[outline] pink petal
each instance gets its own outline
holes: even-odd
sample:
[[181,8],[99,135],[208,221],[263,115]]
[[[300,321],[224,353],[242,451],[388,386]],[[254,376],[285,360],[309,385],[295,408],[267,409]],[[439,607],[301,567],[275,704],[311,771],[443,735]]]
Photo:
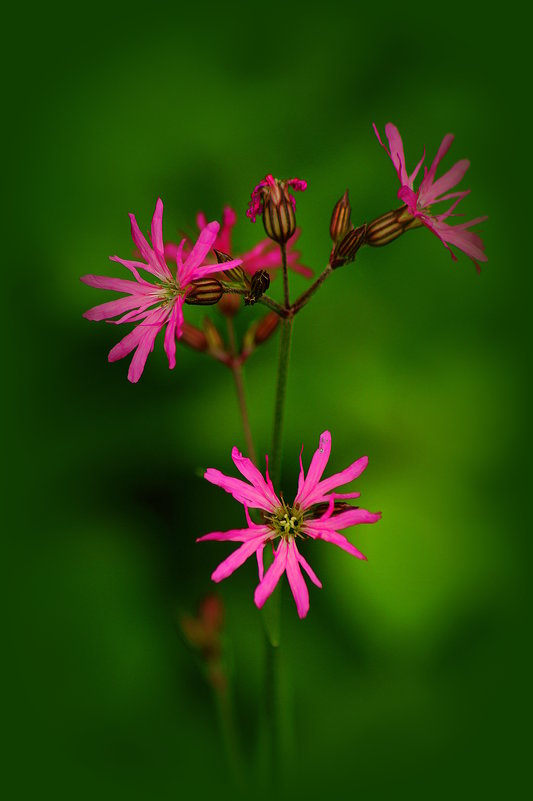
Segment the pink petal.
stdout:
[[205,541],[230,541],[245,542],[256,537],[261,536],[266,539],[270,533],[270,529],[266,526],[255,526],[254,528],[234,529],[224,532],[212,532],[197,538],[196,542]]
[[324,530],[335,530],[347,528],[362,523],[373,523],[378,521],[381,517],[381,513],[372,513],[365,509],[358,508],[345,511],[327,518],[321,518],[312,522]]
[[461,160],[451,167],[447,172],[431,185],[424,189],[420,188],[419,201],[422,206],[428,206],[440,200],[439,196],[447,192],[455,186],[461,181],[470,165],[469,160]]
[[218,222],[215,221],[208,224],[201,232],[187,259],[184,264],[179,276],[180,283],[184,284],[193,279],[190,278],[191,273],[202,264],[209,251],[213,246],[217,236],[220,227]]
[[264,541],[257,550],[256,553],[258,568],[259,581],[262,582],[264,577],[264,568],[263,553],[265,545]]
[[266,500],[264,495],[248,483],[236,478],[225,475],[218,470],[213,468],[207,468],[203,478],[220,487],[232,495],[235,499],[249,507],[263,509],[267,511],[272,511],[272,504]]
[[274,491],[271,484],[267,484],[261,473],[249,458],[244,457],[235,446],[232,450],[232,458],[236,467],[243,476],[254,486],[257,491],[261,493],[266,503],[271,505],[271,508],[274,509],[281,506],[281,503]]
[[[205,277],[212,274],[220,272],[221,268],[220,264],[217,263],[213,264],[206,264],[200,265],[187,273],[187,279],[180,279],[182,283],[182,287],[188,283],[199,278]],[[230,269],[242,265],[242,259],[236,259],[223,263],[224,270]]]
[[300,569],[298,559],[298,552],[295,544],[292,539],[288,545],[286,567],[287,576],[292,593],[295,601],[298,614],[301,619],[305,617],[309,610],[309,594],[308,589]]
[[180,315],[182,316],[181,309],[181,305],[183,301],[182,297],[177,297],[169,317],[166,328],[164,340],[164,347],[169,363],[169,369],[174,369],[176,362],[175,356],[176,354],[176,332],[177,322]]
[[277,585],[279,580],[285,569],[287,560],[287,542],[282,538],[278,547],[275,553],[274,560],[267,571],[259,585],[257,587],[254,594],[254,600],[257,607],[261,608],[272,593]]
[[[138,310],[140,306],[145,305],[146,298],[144,295],[140,297],[132,295],[98,305],[90,309],[83,314],[84,318],[95,321],[99,321],[112,318],[129,310],[135,309]],[[156,302],[158,298],[153,298],[149,305]]]
[[[149,326],[134,353],[128,372],[128,380],[133,383],[137,383],[142,375],[149,353],[153,351],[154,343],[157,335],[162,328],[163,322],[159,323],[153,323]],[[141,323],[139,327],[143,327],[146,323]]]
[[219,582],[229,576],[239,567],[261,546],[262,542],[261,537],[256,537],[245,542],[216,568],[211,577],[214,582]]
[[322,584],[308,563],[299,551],[298,554],[298,560],[300,564],[307,574],[311,580],[317,587],[322,588]]
[[92,287],[132,294],[144,294],[157,291],[157,286],[147,282],[140,283],[126,279],[114,278],[105,276],[89,275],[84,275],[79,279],[84,283]]
[[153,275],[155,274],[153,269],[149,265],[136,261],[123,259],[117,256],[109,256],[110,260],[121,264],[132,272],[138,282],[148,287],[154,287],[154,284],[148,282],[139,274],[138,270],[143,269]]
[[134,214],[129,214],[131,225],[131,232],[134,242],[146,264],[142,265],[143,269],[162,279],[167,277],[166,273],[161,269],[156,256],[140,229],[138,225]]
[[317,484],[315,488],[305,498],[305,505],[308,506],[317,503],[323,502],[327,500],[326,495],[332,490],[357,478],[365,469],[368,463],[368,457],[364,456],[359,459],[343,471],[333,475]]
[[366,560],[366,557],[342,535],[335,531],[331,531],[321,527],[319,521],[316,522],[308,523],[306,527],[307,533],[314,537],[334,544],[359,559]]
[[447,134],[443,139],[435,157],[420,186],[419,190],[421,194],[426,194],[430,188],[434,180],[438,165],[449,149],[453,141],[454,137],[452,134]]
[[156,259],[163,275],[169,278],[172,277],[165,260],[162,228],[163,204],[160,198],[158,198],[151,225],[151,235],[153,248]]
[[404,185],[409,185],[409,179],[406,168],[405,158],[403,144],[401,137],[397,128],[391,123],[387,123],[385,127],[385,133],[389,142],[390,152],[390,157],[395,167],[401,184]]
[[321,434],[319,442],[319,447],[314,454],[305,480],[295,499],[295,503],[298,503],[307,505],[307,500],[309,496],[315,489],[323,474],[328,462],[331,450],[331,435],[329,431],[326,431]]

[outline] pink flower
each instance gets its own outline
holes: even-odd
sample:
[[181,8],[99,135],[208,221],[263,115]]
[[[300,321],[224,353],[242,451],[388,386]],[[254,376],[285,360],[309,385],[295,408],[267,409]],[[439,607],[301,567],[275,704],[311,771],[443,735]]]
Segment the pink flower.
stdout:
[[[270,272],[282,267],[281,254],[279,249],[273,241],[268,238],[264,238],[250,250],[241,255],[242,267],[247,274],[251,276],[260,269],[265,269]],[[232,254],[232,231],[237,219],[236,213],[230,206],[226,206],[223,211],[222,224],[214,244],[213,248],[227,254]],[[306,277],[310,277],[314,274],[311,269],[300,264],[301,253],[293,248],[301,232],[297,228],[295,233],[286,248],[287,264],[292,270]],[[170,258],[175,257],[178,246],[170,242],[165,244],[165,255]],[[203,212],[199,212],[196,219],[197,224],[200,231],[204,230],[207,224],[207,218]]]
[[[132,237],[143,261],[125,260],[113,255],[110,259],[123,265],[133,273],[135,281],[118,278],[90,275],[83,276],[81,280],[89,286],[126,293],[124,297],[91,308],[83,316],[91,320],[112,322],[118,324],[133,322],[138,324],[110,352],[108,358],[110,362],[116,361],[135,351],[128,371],[128,379],[135,384],[141,376],[148,356],[153,349],[157,334],[166,326],[164,345],[171,370],[175,366],[176,340],[182,336],[183,314],[182,307],[192,289],[192,283],[219,270],[219,266],[205,263],[206,258],[216,239],[220,227],[218,222],[212,222],[205,226],[196,243],[183,262],[182,256],[185,240],[175,249],[177,268],[174,274],[167,264],[164,251],[162,229],[163,202],[158,198],[152,221],[151,230],[152,247],[140,231],[134,215],[130,214]],[[226,263],[226,269],[241,264],[241,259]],[[138,271],[142,270],[154,277],[148,282]],[[123,314],[119,319],[112,319]]]
[[[453,213],[458,204],[471,190],[448,192],[460,182],[471,163],[467,160],[460,160],[442,176],[436,180],[437,167],[449,149],[454,138],[453,134],[446,134],[429,169],[424,166],[424,176],[417,190],[414,189],[414,182],[425,159],[425,152],[411,175],[407,173],[403,144],[399,131],[393,124],[389,123],[384,127],[389,144],[389,148],[384,145],[374,124],[374,131],[381,145],[385,149],[394,164],[401,186],[397,196],[406,204],[410,214],[417,218],[436,235],[450,252],[455,261],[456,257],[450,247],[451,244],[466,253],[479,271],[478,261],[487,261],[482,240],[479,236],[468,229],[488,218],[480,217],[470,221],[452,226],[445,222]],[[431,205],[451,199],[455,200],[446,212],[436,214],[431,209]]]
[[[257,556],[260,581],[253,596],[256,604],[260,609],[273,591],[285,571],[287,576],[300,618],[306,617],[309,607],[309,594],[301,567],[316,586],[321,587],[321,583],[297,547],[296,540],[315,539],[330,542],[360,559],[366,558],[338,531],[362,523],[373,523],[380,519],[381,514],[350,506],[344,500],[359,497],[359,492],[343,494],[333,493],[332,490],[357,478],[367,466],[368,458],[362,457],[340,473],[322,479],[331,451],[331,436],[328,430],[320,436],[319,447],[313,457],[306,476],[300,455],[300,472],[296,497],[291,506],[277,495],[268,474],[268,458],[265,478],[249,459],[233,447],[232,458],[237,468],[247,481],[227,476],[213,468],[206,469],[205,478],[212,483],[221,487],[244,505],[248,527],[224,532],[213,532],[202,537],[197,541],[210,540],[241,542],[241,546],[219,565],[212,574],[213,581],[218,582],[229,576],[253,554]],[[263,551],[268,542],[272,545],[274,560],[265,574],[263,564]],[[263,523],[257,524],[252,521],[248,511],[249,507],[262,510]]]

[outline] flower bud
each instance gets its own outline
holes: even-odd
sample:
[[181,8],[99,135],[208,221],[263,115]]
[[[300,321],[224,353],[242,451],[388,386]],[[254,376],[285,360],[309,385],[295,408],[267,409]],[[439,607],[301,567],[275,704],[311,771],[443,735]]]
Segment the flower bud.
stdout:
[[270,274],[265,270],[259,270],[252,276],[250,290],[244,297],[245,305],[254,305],[260,297],[266,292],[270,284]]
[[[235,284],[243,285],[247,287],[249,286],[249,281],[248,277],[242,268],[243,267],[238,266],[228,270],[221,269],[221,271],[226,278],[231,282]],[[233,260],[233,257],[228,254],[216,249],[213,249],[217,259],[217,261],[220,265]]]
[[272,311],[259,320],[255,331],[254,344],[259,345],[269,339],[276,329],[279,323],[280,318],[276,312]]
[[183,342],[193,349],[200,352],[207,350],[208,346],[208,342],[204,332],[184,320],[182,326],[182,333],[180,339]]
[[208,317],[204,317],[204,331],[210,353],[217,358],[222,354],[225,354],[224,341],[220,335],[216,326]]
[[254,322],[247,330],[243,338],[241,353],[241,358],[243,362],[251,355],[258,345],[263,343],[273,334],[277,327],[280,319],[277,313],[270,312],[262,318]]
[[276,179],[270,174],[253,189],[247,215],[254,222],[258,214],[262,214],[265,231],[269,237],[279,244],[285,244],[294,233],[296,227],[295,210],[296,203],[294,198],[289,192],[289,187],[296,191],[305,191],[308,185],[305,181],[295,178],[284,180]]
[[357,252],[361,246],[365,243],[366,231],[367,226],[364,224],[356,228],[352,228],[335,247],[331,259],[331,265],[333,269],[340,267],[355,260]]
[[330,236],[334,243],[338,243],[345,235],[349,230],[351,226],[351,207],[349,202],[348,189],[335,205],[332,215],[330,225]]
[[220,282],[214,278],[209,277],[190,282],[190,290],[185,299],[185,303],[192,305],[214,305],[220,300],[223,294],[223,288]]
[[412,228],[418,227],[423,224],[418,218],[411,215],[408,210],[407,205],[381,216],[368,224],[365,242],[369,245],[375,247],[385,246]]

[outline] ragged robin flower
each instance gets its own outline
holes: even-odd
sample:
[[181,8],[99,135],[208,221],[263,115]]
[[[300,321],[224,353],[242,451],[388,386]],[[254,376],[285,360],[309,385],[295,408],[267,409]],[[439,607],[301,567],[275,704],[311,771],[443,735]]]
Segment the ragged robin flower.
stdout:
[[[158,199],[152,221],[150,245],[140,230],[134,215],[130,214],[132,237],[143,261],[126,260],[113,255],[110,259],[123,265],[133,274],[135,280],[92,275],[83,276],[81,280],[89,286],[126,293],[124,297],[93,307],[83,315],[88,319],[97,321],[104,320],[118,324],[134,322],[138,324],[109,353],[108,360],[113,362],[123,358],[134,351],[128,372],[128,379],[135,384],[141,376],[148,356],[153,349],[157,334],[165,327],[164,347],[171,370],[175,366],[176,342],[182,335],[183,321],[183,305],[188,302],[203,305],[216,302],[221,297],[214,279],[203,280],[219,271],[219,265],[206,263],[207,256],[216,241],[220,226],[216,221],[207,224],[201,232],[197,241],[184,260],[183,255],[185,240],[180,243],[175,252],[176,270],[168,266],[164,251],[162,228],[163,202]],[[241,264],[241,259],[228,262],[227,269]],[[141,276],[140,270],[153,276],[150,282]]]
[[[268,474],[268,458],[265,478],[248,457],[244,458],[237,448],[233,448],[232,457],[234,464],[247,481],[225,475],[216,469],[208,468],[204,476],[207,480],[223,489],[244,505],[247,527],[223,532],[213,532],[200,537],[198,541],[210,540],[240,542],[240,546],[216,568],[212,575],[213,581],[218,582],[228,577],[254,553],[258,556],[259,582],[254,595],[255,604],[261,609],[285,571],[287,576],[300,618],[305,618],[309,608],[309,595],[302,569],[316,586],[321,587],[321,583],[299,549],[308,539],[330,542],[360,559],[365,559],[362,553],[352,545],[339,531],[363,523],[373,523],[380,519],[381,514],[350,506],[346,500],[360,497],[358,492],[338,494],[332,490],[357,478],[367,466],[368,458],[363,456],[344,470],[325,479],[322,478],[331,451],[331,434],[326,430],[320,437],[319,446],[312,459],[306,476],[300,455],[300,470],[297,495],[291,505],[276,493]],[[263,551],[266,545],[272,546],[274,556],[272,564],[265,573],[263,563]],[[254,523],[249,514],[249,508],[262,510],[263,523]]]
[[[389,122],[385,127],[389,148],[382,142],[375,123],[373,127],[378,141],[388,154],[396,170],[401,186],[397,195],[406,205],[408,214],[419,221],[436,235],[450,252],[455,261],[456,257],[450,246],[454,246],[466,253],[479,271],[478,262],[486,262],[487,258],[481,238],[469,229],[488,218],[482,217],[452,226],[446,221],[451,217],[460,201],[468,194],[470,190],[450,192],[461,180],[470,164],[468,160],[459,161],[440,177],[436,178],[437,168],[453,142],[454,137],[451,133],[445,136],[429,169],[424,167],[424,176],[418,188],[414,189],[414,182],[421,168],[425,158],[425,153],[411,174],[407,172],[403,143],[398,129]],[[435,212],[433,205],[453,199],[451,206],[445,212]]]

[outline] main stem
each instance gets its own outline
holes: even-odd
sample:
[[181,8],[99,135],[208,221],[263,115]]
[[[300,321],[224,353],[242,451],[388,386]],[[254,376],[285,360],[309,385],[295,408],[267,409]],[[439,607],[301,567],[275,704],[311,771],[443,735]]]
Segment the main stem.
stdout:
[[243,428],[248,454],[252,461],[257,465],[257,459],[253,441],[246,401],[243,377],[242,365],[237,357],[235,333],[233,322],[231,318],[227,317],[227,324],[228,336],[231,354],[231,368],[234,379],[237,397]]

